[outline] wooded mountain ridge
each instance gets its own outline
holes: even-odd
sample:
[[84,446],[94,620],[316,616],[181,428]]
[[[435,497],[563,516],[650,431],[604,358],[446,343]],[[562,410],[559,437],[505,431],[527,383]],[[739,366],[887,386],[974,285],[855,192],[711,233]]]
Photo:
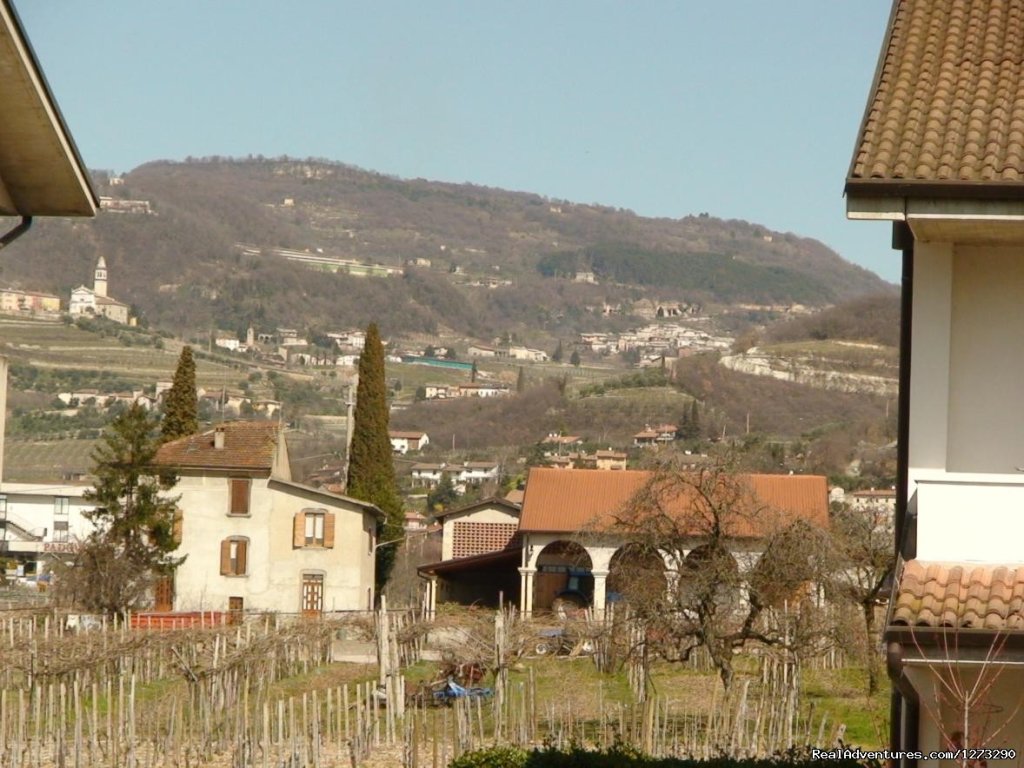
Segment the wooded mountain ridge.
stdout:
[[[528,341],[592,330],[612,330],[630,323],[633,304],[643,298],[705,306],[729,304],[822,306],[854,297],[891,291],[892,287],[872,273],[846,261],[819,242],[742,221],[717,219],[705,213],[676,219],[642,217],[626,210],[553,200],[534,194],[463,184],[401,179],[321,160],[211,159],[148,163],[115,179],[96,173],[98,193],[115,201],[146,200],[151,214],[103,210],[94,221],[44,221],[7,256],[0,281],[65,296],[78,284],[90,285],[97,256],[104,255],[110,272],[109,295],[132,305],[146,321],[183,335],[211,329],[286,326],[308,331],[361,326],[376,319],[387,333],[451,333],[479,338],[512,335]],[[285,259],[279,248],[331,259],[405,268],[400,276],[377,279],[322,271]],[[256,252],[239,248],[240,242],[256,246]]]

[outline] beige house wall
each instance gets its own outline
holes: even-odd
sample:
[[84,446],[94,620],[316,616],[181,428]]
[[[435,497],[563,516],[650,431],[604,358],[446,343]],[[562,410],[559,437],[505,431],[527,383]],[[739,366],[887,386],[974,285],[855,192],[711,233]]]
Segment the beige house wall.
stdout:
[[[356,505],[301,489],[285,486],[267,478],[252,478],[249,516],[228,515],[229,493],[228,475],[182,476],[173,492],[180,495],[178,506],[183,510],[182,539],[178,552],[188,556],[175,575],[175,610],[227,610],[229,597],[242,597],[245,610],[300,612],[303,571],[321,572],[324,576],[324,611],[361,610],[373,604],[375,518]],[[293,523],[295,515],[305,509],[321,509],[336,514],[334,548],[293,548]],[[242,576],[220,575],[220,547],[223,539],[233,536],[248,538],[247,573]]]

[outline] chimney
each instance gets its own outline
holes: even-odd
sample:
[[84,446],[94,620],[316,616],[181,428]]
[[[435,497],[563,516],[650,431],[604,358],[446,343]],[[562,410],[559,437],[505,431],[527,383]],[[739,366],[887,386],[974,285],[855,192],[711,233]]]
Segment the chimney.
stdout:
[[225,446],[225,430],[223,426],[219,426],[215,428],[214,439],[214,448],[217,450],[223,450]]

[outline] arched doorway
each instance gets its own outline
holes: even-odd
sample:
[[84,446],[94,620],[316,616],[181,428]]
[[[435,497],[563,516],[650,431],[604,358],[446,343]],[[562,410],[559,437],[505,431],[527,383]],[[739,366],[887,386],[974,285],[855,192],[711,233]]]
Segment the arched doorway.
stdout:
[[588,607],[593,599],[593,562],[587,550],[577,542],[558,540],[547,544],[537,556],[536,565],[537,571],[534,583],[533,612],[551,611],[561,616]]
[[634,542],[628,543],[617,549],[610,559],[606,597],[607,603],[628,602],[650,604],[662,598],[667,587],[665,560],[660,551],[653,547]]

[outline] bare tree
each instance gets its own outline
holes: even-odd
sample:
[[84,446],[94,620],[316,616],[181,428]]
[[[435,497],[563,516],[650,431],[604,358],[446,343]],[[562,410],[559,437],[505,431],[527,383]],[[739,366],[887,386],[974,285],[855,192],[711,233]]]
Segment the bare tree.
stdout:
[[845,504],[835,504],[832,509],[830,528],[835,564],[829,584],[832,596],[857,606],[862,615],[866,653],[865,663],[868,675],[868,694],[873,695],[878,691],[880,675],[879,655],[877,649],[879,638],[876,623],[876,610],[895,565],[893,541],[894,533],[891,515],[881,506],[856,510]]
[[[808,587],[822,579],[828,545],[821,530],[803,521],[788,519],[782,511],[770,508],[756,497],[747,478],[731,473],[729,463],[720,462],[695,471],[681,471],[671,462],[660,467],[630,502],[614,516],[613,529],[630,542],[632,564],[615,567],[616,586],[630,607],[633,617],[643,628],[644,644],[668,660],[688,660],[695,651],[704,648],[727,689],[733,680],[733,653],[751,641],[788,648],[809,632],[798,633],[767,615],[773,606],[788,604],[796,617],[803,606],[810,610]],[[653,578],[656,562],[664,563],[664,578]]]

